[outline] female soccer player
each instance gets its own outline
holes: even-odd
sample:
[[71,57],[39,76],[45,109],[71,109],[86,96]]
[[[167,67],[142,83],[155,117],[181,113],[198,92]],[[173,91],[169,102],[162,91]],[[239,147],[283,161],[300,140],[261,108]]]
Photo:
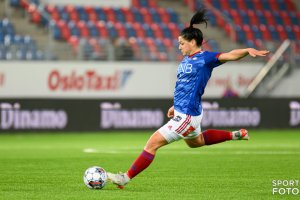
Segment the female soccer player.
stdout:
[[194,148],[215,144],[230,140],[249,140],[248,131],[244,129],[232,132],[223,130],[207,130],[201,133],[201,129],[200,125],[203,114],[201,99],[208,81],[214,68],[228,61],[236,61],[248,55],[253,57],[260,56],[266,56],[269,52],[265,50],[260,51],[252,48],[236,49],[226,53],[222,53],[202,51],[201,47],[203,40],[203,35],[200,29],[193,27],[194,24],[198,24],[205,23],[207,26],[207,21],[204,8],[193,15],[190,22],[190,26],[182,30],[178,38],[179,48],[183,55],[185,56],[178,68],[177,75],[177,80],[174,93],[174,101],[173,105],[168,111],[167,116],[172,119],[163,126],[152,135],[147,142],[142,153],[138,157],[126,173],[113,174],[108,172],[108,179],[113,183],[121,187],[125,185],[132,179],[148,167],[152,162],[158,149],[177,140],[183,139],[189,147]]

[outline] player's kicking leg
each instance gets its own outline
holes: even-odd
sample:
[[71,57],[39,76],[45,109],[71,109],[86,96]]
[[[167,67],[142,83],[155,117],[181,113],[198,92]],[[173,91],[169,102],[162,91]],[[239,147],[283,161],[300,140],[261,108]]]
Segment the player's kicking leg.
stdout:
[[129,181],[148,167],[152,162],[155,156],[157,150],[161,147],[168,144],[168,143],[164,137],[163,137],[159,131],[156,131],[150,138],[147,142],[147,143],[144,149],[126,173],[121,173],[115,174],[108,172],[107,171],[108,178],[112,183],[118,186],[118,187],[122,189],[124,185],[126,185]]

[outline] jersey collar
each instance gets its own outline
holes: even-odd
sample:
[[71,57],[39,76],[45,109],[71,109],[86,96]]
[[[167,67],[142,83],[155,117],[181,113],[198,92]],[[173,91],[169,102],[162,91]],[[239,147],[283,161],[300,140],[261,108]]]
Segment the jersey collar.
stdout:
[[200,50],[188,56],[190,58],[197,54],[203,52]]

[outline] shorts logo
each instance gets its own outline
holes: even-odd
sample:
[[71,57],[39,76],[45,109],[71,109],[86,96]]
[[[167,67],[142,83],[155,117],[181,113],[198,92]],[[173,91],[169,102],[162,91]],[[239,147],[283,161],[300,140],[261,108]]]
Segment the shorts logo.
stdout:
[[177,122],[178,122],[183,118],[179,116],[177,116],[172,119],[173,120]]

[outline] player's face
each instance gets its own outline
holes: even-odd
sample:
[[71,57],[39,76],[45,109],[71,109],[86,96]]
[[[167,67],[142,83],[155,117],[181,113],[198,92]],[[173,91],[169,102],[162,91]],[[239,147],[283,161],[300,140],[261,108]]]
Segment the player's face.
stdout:
[[183,56],[187,56],[191,54],[193,47],[193,43],[192,41],[188,41],[186,40],[181,36],[179,36],[178,39],[179,47],[178,47],[181,52]]

